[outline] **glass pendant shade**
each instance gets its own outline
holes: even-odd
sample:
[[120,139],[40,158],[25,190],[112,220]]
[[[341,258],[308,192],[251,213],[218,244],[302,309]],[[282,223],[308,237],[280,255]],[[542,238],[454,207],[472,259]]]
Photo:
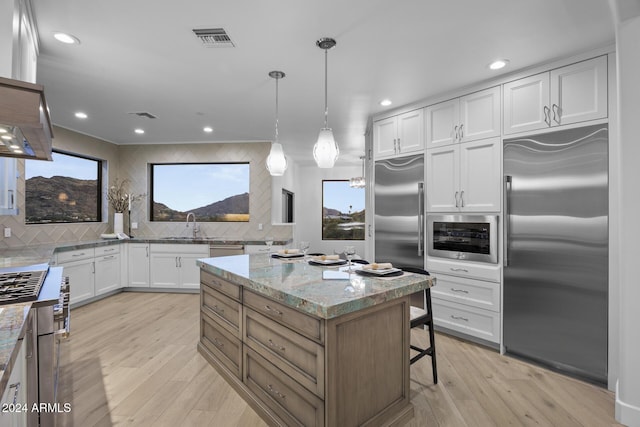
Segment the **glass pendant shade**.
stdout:
[[332,168],[339,155],[339,149],[337,144],[335,141],[332,130],[329,128],[323,128],[319,133],[318,139],[313,148],[313,156],[319,168]]
[[271,149],[266,161],[266,166],[271,176],[282,176],[287,168],[287,161],[283,151],[283,148],[281,144],[277,142],[271,144]]

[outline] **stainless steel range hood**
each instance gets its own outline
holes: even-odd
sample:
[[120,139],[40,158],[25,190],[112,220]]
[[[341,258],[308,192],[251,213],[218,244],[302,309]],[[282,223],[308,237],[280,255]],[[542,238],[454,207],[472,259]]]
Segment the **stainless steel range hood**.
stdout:
[[51,160],[52,140],[53,135],[49,113],[42,86],[17,80],[0,77],[0,156],[44,160]]

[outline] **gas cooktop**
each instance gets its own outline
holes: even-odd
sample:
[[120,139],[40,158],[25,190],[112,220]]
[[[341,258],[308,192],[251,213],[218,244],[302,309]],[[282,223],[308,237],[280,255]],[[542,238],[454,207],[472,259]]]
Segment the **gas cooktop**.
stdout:
[[7,304],[32,301],[37,299],[43,282],[47,274],[47,270],[37,270],[35,271],[28,271],[8,272],[0,273],[0,305]]

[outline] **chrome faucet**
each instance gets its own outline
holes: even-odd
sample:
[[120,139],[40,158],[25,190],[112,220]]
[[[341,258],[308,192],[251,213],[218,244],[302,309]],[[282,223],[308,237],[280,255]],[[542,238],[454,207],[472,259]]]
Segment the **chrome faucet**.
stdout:
[[197,237],[198,228],[195,215],[193,212],[189,212],[187,215],[186,220],[186,226],[188,229],[189,225],[189,218],[192,217],[193,217],[193,239],[196,239]]

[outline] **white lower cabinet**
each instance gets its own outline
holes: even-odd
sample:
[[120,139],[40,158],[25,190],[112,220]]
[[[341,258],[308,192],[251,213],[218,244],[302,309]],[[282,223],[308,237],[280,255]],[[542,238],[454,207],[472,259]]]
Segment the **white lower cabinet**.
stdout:
[[111,245],[111,246],[95,248],[95,295],[101,295],[118,289],[122,286],[121,277],[120,245]]
[[95,296],[94,276],[95,272],[94,255],[94,248],[87,248],[78,250],[68,251],[57,253],[57,265],[64,267],[64,275],[69,278],[70,292],[70,304],[78,303]]
[[19,340],[20,349],[12,367],[10,376],[0,402],[2,410],[0,412],[0,426],[5,427],[26,427],[28,414],[31,408],[28,407],[26,392],[27,385],[26,362],[26,350],[27,344],[25,339]]
[[188,244],[150,244],[150,271],[151,287],[172,288],[198,289],[200,285],[200,271],[195,260],[209,257],[209,245]]
[[434,324],[466,335],[494,343],[500,343],[500,302],[501,298],[500,271],[498,265],[477,263],[451,261],[428,257],[427,264],[429,271],[437,280],[436,284],[431,290]]
[[127,282],[129,287],[150,287],[150,262],[149,243],[127,243],[128,261],[128,280]]

